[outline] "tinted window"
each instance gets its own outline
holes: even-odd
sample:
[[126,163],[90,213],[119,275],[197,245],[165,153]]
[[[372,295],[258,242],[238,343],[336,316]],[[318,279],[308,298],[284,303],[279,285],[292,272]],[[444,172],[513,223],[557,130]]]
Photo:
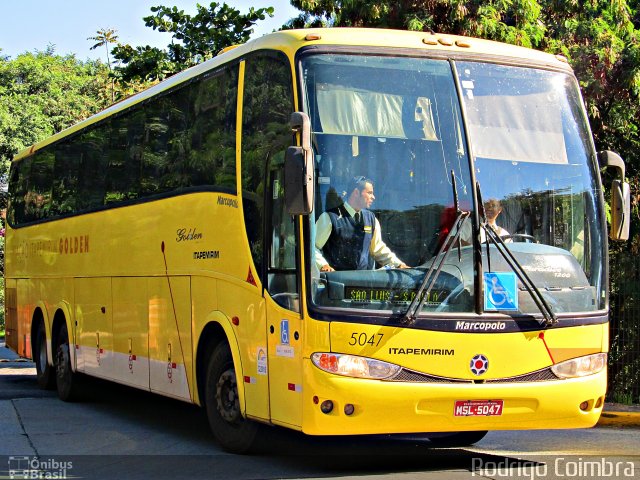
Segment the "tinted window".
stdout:
[[141,149],[138,145],[142,144],[144,129],[144,123],[145,115],[143,109],[136,109],[125,115],[114,118],[104,128],[109,131],[106,172],[106,183],[105,204],[115,204],[129,200],[137,199],[139,195],[140,173],[140,167],[142,155]]
[[31,166],[31,171],[28,188],[25,198],[25,214],[27,221],[31,221],[46,217],[51,207],[51,182],[53,163],[52,155],[46,152],[34,156]]
[[11,165],[9,186],[10,200],[8,214],[8,221],[15,224],[23,223],[27,221],[25,217],[25,206],[28,187],[28,181],[33,157],[29,157],[17,163]]
[[257,273],[261,277],[263,262],[264,195],[266,176],[266,167],[270,159],[283,155],[287,147],[292,144],[292,137],[289,125],[289,116],[294,110],[291,71],[287,58],[283,55],[255,55],[246,61],[245,73],[243,111],[242,172],[242,187],[243,205],[248,239]]
[[237,65],[213,73],[123,112],[62,141],[44,148],[32,156],[12,165],[10,221],[15,225],[114,206],[137,199],[148,199],[159,195],[176,194],[192,188],[216,190],[236,194],[235,135],[237,92]]
[[106,135],[109,133],[106,129],[95,129],[84,134],[77,140],[82,154],[80,169],[79,173],[78,192],[76,203],[77,210],[86,210],[98,208],[103,206],[105,198],[106,179],[103,173],[106,169],[108,157],[106,153],[105,145],[107,141]]
[[225,70],[201,82],[194,87],[193,105],[194,109],[194,120],[193,127],[190,132],[191,138],[191,149],[188,159],[188,163],[190,167],[191,183],[196,184],[208,184],[215,185],[220,190],[236,194],[236,155],[235,150],[237,95],[237,69],[229,70]]

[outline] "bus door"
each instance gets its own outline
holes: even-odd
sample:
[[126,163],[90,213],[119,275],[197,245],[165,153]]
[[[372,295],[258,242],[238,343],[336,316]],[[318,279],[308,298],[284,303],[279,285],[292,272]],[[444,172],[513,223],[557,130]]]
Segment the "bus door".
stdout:
[[[261,386],[264,379],[268,379],[270,417],[273,422],[295,427],[301,425],[302,398],[301,394],[302,344],[296,253],[296,235],[292,218],[286,214],[283,192],[284,184],[284,155],[293,138],[289,121],[290,112],[295,111],[292,70],[289,58],[281,52],[262,51],[253,53],[241,65],[242,91],[242,184],[244,217],[253,261],[263,287],[260,298],[266,315],[265,329],[259,339],[266,342],[255,346],[257,352],[256,365],[257,371],[256,384],[247,385],[245,392],[254,391],[253,397],[247,393],[247,412],[251,411],[250,404],[265,407],[264,397],[259,397],[256,387]],[[267,349],[266,358],[260,356],[263,346]]]
[[300,311],[299,279],[297,255],[298,235],[294,218],[287,213],[284,198],[284,179],[283,156],[279,155],[271,159],[269,171],[269,188],[266,203],[271,214],[266,217],[265,228],[266,239],[265,245],[269,245],[266,261],[266,294],[270,407],[272,421],[292,426],[300,426],[302,419],[302,327]]

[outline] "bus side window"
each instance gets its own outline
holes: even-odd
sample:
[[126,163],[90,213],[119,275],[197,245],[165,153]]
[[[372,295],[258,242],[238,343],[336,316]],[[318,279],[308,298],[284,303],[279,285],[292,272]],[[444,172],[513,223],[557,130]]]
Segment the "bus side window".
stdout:
[[267,234],[271,236],[267,276],[267,288],[269,293],[278,304],[293,311],[299,312],[298,280],[296,266],[296,233],[294,217],[288,214],[284,197],[284,180],[283,159],[281,155],[272,160],[270,171],[270,189],[268,197],[271,212],[270,223]]
[[33,157],[31,167],[29,189],[25,197],[25,207],[26,221],[35,221],[45,219],[49,214],[51,203],[51,179],[53,171],[53,155],[49,152],[45,151],[36,153]]
[[11,175],[9,185],[10,200],[8,214],[8,220],[11,225],[18,225],[27,221],[26,214],[26,210],[28,186],[28,181],[31,167],[32,157],[27,157],[11,165]]
[[107,163],[108,156],[105,149],[106,141],[106,131],[103,129],[93,129],[83,134],[79,140],[82,152],[82,157],[78,183],[79,189],[76,206],[79,211],[86,211],[100,208],[104,205],[105,189],[105,176],[95,174],[105,170]]
[[109,205],[138,198],[140,189],[141,151],[140,145],[143,139],[144,111],[140,108],[136,108],[123,115],[111,119],[109,129],[108,150],[105,191],[105,204]]
[[213,185],[217,190],[237,195],[236,180],[236,126],[238,66],[234,65],[217,72],[194,85],[193,102],[194,106],[193,125],[190,131],[190,153],[189,164],[194,166],[189,168],[188,172],[191,177],[190,185]]

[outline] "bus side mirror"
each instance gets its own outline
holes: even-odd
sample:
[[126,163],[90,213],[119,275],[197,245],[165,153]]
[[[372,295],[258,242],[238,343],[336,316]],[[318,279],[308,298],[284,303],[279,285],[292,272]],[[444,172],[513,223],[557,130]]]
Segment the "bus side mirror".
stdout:
[[313,175],[314,169],[313,152],[311,148],[311,134],[310,121],[308,115],[302,112],[294,112],[291,116],[291,129],[300,134],[301,146],[288,146],[285,157],[285,201],[288,213],[292,215],[307,215],[312,212],[314,200],[314,180]]
[[617,178],[612,183],[611,189],[612,193],[611,202],[611,219],[610,238],[614,240],[628,240],[630,223],[631,218],[630,213],[630,188],[628,182],[625,182],[625,164],[621,157],[616,153],[609,151],[603,151],[598,153],[598,160],[600,165],[604,167],[611,167],[615,169],[617,174]]

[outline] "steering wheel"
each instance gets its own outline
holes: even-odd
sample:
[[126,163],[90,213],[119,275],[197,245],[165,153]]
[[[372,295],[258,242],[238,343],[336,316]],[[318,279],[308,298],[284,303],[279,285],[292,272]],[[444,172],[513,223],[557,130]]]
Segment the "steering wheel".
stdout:
[[515,233],[517,234],[512,234],[501,236],[502,241],[503,240],[512,239],[516,241],[518,241],[515,239],[522,239],[522,241],[528,241],[532,243],[537,243],[537,241],[534,236],[526,234],[521,234]]

